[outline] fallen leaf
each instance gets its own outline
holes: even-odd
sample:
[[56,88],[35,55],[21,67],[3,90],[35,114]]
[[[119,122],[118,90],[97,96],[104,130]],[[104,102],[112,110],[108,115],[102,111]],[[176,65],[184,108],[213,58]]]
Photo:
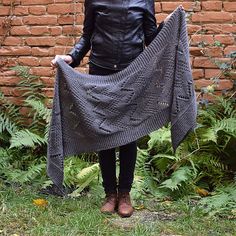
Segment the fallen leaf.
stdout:
[[206,190],[202,188],[196,188],[196,191],[200,196],[205,197],[209,195],[209,192]]
[[138,206],[133,207],[137,210],[141,210],[145,208],[146,207],[142,204]]
[[42,207],[46,207],[48,205],[48,201],[44,199],[34,199],[33,202],[35,205]]

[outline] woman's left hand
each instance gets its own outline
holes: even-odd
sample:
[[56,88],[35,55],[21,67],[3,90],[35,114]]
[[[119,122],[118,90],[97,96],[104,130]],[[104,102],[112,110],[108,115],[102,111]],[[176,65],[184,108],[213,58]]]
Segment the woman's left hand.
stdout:
[[[173,13],[170,14],[165,18],[164,23],[166,23],[169,19]],[[184,8],[181,4],[180,6],[183,11],[184,9]]]

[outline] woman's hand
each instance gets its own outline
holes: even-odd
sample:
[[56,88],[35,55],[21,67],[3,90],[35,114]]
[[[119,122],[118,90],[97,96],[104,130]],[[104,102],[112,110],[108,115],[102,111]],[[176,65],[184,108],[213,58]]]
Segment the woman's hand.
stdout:
[[[169,14],[165,19],[164,22],[165,23],[169,20],[170,16],[174,13]],[[181,5],[178,5],[180,6],[183,11],[184,9],[185,8]]]
[[69,55],[56,55],[54,59],[51,61],[51,65],[53,68],[53,70],[56,66],[57,68],[57,66],[56,62],[58,58],[59,58],[63,59],[66,63],[71,64],[73,62],[73,58]]

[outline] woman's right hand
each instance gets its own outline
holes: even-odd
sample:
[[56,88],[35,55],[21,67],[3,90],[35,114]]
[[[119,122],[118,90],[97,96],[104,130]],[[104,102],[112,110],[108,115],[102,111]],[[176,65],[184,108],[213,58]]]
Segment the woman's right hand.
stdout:
[[66,63],[71,64],[73,62],[73,58],[69,55],[56,55],[54,59],[51,61],[51,65],[53,68],[53,70],[56,66],[57,68],[57,66],[56,62],[58,58],[59,58],[63,59]]

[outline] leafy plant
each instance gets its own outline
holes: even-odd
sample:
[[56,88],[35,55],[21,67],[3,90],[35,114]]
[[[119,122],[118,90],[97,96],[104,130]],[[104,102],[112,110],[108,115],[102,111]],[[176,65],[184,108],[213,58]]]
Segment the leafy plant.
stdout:
[[[25,92],[20,96],[24,99],[22,105],[17,105],[10,102],[0,90],[0,97],[3,105],[0,108],[0,142],[1,146],[0,151],[0,177],[6,184],[19,184],[32,183],[41,185],[43,188],[52,184],[52,181],[47,178],[46,171],[46,149],[51,117],[51,109],[46,106],[47,101],[42,91],[43,86],[38,77],[30,74],[28,67],[17,66],[10,68],[16,71],[21,80],[17,86]],[[65,175],[64,182],[64,186],[76,188],[72,195],[73,197],[77,196],[97,178],[99,169],[98,164],[93,162],[97,159],[95,154],[89,154],[80,155],[79,157],[73,156],[65,159],[64,171]],[[28,114],[24,115],[20,113],[20,108],[24,106],[28,108]]]
[[211,196],[201,199],[199,203],[200,208],[202,208],[204,212],[212,216],[213,215],[221,215],[228,214],[229,211],[233,211],[235,210],[236,202],[236,185],[234,184],[225,184],[227,185],[217,187]]
[[223,183],[234,182],[235,168],[235,157],[234,152],[236,141],[236,127],[235,100],[233,96],[227,97],[216,97],[216,102],[203,107],[199,103],[199,114],[197,118],[198,125],[194,132],[190,133],[177,149],[174,156],[171,143],[170,126],[164,127],[150,134],[149,139],[145,138],[147,145],[142,142],[143,149],[138,149],[138,156],[136,168],[136,174],[138,177],[138,184],[134,184],[134,194],[138,197],[138,192],[145,194],[151,194],[157,197],[163,198],[170,197],[174,199],[189,195],[196,195],[205,196],[198,189],[208,192],[213,191]]

